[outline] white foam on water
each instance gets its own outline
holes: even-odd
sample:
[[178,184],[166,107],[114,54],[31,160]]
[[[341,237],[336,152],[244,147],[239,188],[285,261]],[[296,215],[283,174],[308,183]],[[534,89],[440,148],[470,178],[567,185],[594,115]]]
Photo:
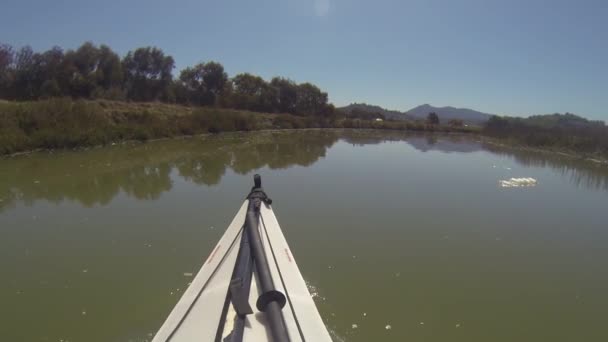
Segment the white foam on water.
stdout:
[[533,187],[537,185],[538,184],[537,180],[531,177],[525,177],[523,178],[511,178],[507,180],[499,180],[498,182],[499,186],[504,188],[523,187]]
[[345,338],[344,338],[337,334],[334,330],[329,327],[326,326],[327,329],[330,334],[331,335],[334,342],[346,342]]
[[317,299],[325,302],[326,298],[320,295],[318,289],[313,285],[307,282],[306,281],[306,285],[310,294],[313,299]]

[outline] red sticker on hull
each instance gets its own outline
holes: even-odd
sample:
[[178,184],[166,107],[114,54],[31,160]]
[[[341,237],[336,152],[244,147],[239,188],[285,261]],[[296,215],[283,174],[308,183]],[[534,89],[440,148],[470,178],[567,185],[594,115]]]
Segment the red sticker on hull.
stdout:
[[292,260],[290,256],[289,250],[286,247],[284,250],[289,262],[290,262],[291,264]]

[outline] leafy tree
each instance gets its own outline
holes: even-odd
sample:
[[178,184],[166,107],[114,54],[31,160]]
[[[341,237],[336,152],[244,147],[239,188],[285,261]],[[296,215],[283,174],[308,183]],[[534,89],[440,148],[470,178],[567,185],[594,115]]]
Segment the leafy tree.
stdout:
[[438,115],[434,112],[430,112],[427,117],[427,123],[431,125],[439,125],[440,121]]
[[297,84],[291,80],[279,77],[275,77],[270,81],[271,86],[275,88],[277,93],[277,107],[278,111],[286,113],[290,113],[294,114],[296,112],[296,108],[298,92],[298,88]]
[[99,50],[92,42],[85,42],[76,50],[70,50],[66,52],[65,57],[64,77],[63,80],[69,90],[69,94],[75,97],[90,98],[97,85],[97,71],[99,64]]
[[210,104],[215,104],[216,97],[220,95],[228,81],[228,77],[226,72],[221,64],[216,62],[210,61],[201,65],[202,78],[207,92],[211,94],[212,100]]
[[0,72],[4,72],[6,71],[12,66],[14,57],[14,52],[13,47],[7,44],[0,44]]
[[65,51],[56,47],[42,53],[36,53],[26,46],[15,52],[9,45],[0,45],[0,97],[25,100],[69,95],[76,98],[96,98],[127,99],[139,101],[160,101],[220,106],[263,112],[280,112],[308,116],[321,116],[317,121],[336,117],[336,108],[329,104],[327,94],[311,83],[298,84],[286,78],[276,77],[268,82],[258,76],[246,73],[240,74],[229,80],[223,66],[217,62],[200,63],[182,70],[177,80],[173,80],[174,59],[155,47],[142,47],[130,52],[122,59],[106,45],[97,46],[90,42],[85,42],[75,50]]
[[179,78],[181,82],[182,89],[184,94],[184,102],[202,105],[205,101],[205,97],[206,89],[203,78],[202,65],[203,64],[199,64],[193,67],[188,67],[181,71]]
[[101,45],[98,54],[98,66],[96,72],[98,86],[106,90],[118,88],[122,87],[123,77],[124,77],[120,57],[106,45]]
[[273,87],[272,87],[260,77],[247,73],[243,73],[235,76],[232,80],[232,103],[235,108],[256,111],[271,112],[275,111],[277,104],[277,93]]
[[258,106],[258,111],[273,113],[278,111],[279,104],[278,89],[274,87],[268,83],[264,83],[259,97]]
[[139,48],[134,51],[130,51],[124,58],[122,63],[126,90],[129,99],[140,101],[149,101],[166,99],[172,83],[172,71],[174,67],[174,59],[170,56],[166,56],[162,50],[155,47],[146,47],[144,48]]
[[[331,120],[335,121],[338,117],[338,114],[336,109],[334,105],[330,103],[329,103],[325,105],[321,114],[322,115],[326,117],[331,117]],[[384,115],[380,114],[380,118],[384,120]]]
[[5,44],[0,44],[0,98],[7,98],[11,97],[10,91],[11,92],[14,80],[14,59],[15,53],[11,45]]
[[0,69],[2,69],[0,80],[0,89],[3,97],[23,100],[36,99],[40,97],[60,96],[63,95],[58,82],[61,73],[64,57],[63,51],[59,47],[55,47],[43,53],[35,53],[28,45],[14,53],[8,48],[0,49]]
[[[100,97],[121,99],[123,77],[120,57],[104,44],[99,47],[90,42],[86,42],[75,50],[68,50],[65,54],[57,47],[44,53],[43,56],[46,74],[44,77],[45,89],[43,96],[49,96],[49,89],[56,89],[56,83],[64,95],[80,98]],[[59,96],[55,94],[50,96]]]
[[221,95],[226,86],[228,79],[227,74],[225,73],[222,65],[216,62],[198,63],[193,67],[189,67],[183,70],[180,74],[180,80],[184,87],[186,92],[187,102],[200,105],[214,105],[218,96]]
[[228,79],[223,88],[220,95],[216,98],[215,104],[218,106],[225,108],[237,108],[235,104],[234,105],[233,86],[232,80]]
[[262,90],[266,83],[261,77],[257,76],[247,73],[242,73],[235,76],[232,80],[234,93],[246,96],[256,97],[261,96]]
[[59,83],[61,79],[64,65],[64,55],[63,50],[59,47],[56,46],[39,55],[38,67],[37,84],[40,84],[40,89],[39,96],[48,98],[49,97],[53,97],[62,96],[64,93]]
[[328,99],[327,93],[322,92],[318,87],[310,83],[304,83],[297,86],[297,92],[296,113],[302,115],[322,115],[325,107],[327,105]]
[[179,79],[172,81],[169,88],[169,93],[171,94],[173,101],[174,102],[182,104],[186,104],[189,102],[188,95],[188,90],[180,79]]
[[13,93],[16,99],[24,100],[37,98],[41,84],[39,83],[38,74],[38,67],[39,55],[34,53],[30,46],[25,46],[18,50],[15,56],[15,77],[13,85],[14,89]]

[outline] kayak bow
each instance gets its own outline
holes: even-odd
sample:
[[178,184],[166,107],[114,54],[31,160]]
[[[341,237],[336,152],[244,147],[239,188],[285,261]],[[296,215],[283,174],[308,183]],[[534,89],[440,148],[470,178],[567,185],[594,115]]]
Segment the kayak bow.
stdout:
[[247,342],[270,341],[281,342],[304,341],[332,341],[298,268],[272,209],[270,200],[262,188],[260,175],[254,175],[254,186],[230,225],[192,282],[155,336],[153,342],[177,341],[182,342],[206,341],[227,342]]

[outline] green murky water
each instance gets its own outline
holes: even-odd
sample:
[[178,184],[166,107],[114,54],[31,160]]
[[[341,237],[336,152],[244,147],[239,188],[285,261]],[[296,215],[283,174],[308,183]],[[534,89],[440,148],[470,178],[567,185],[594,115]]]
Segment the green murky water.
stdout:
[[[464,137],[407,135],[393,132],[305,131],[297,132],[230,134],[201,138],[115,146],[76,152],[41,153],[0,160],[0,341],[147,341],[159,327],[191,279],[183,273],[196,272],[233,216],[250,187],[252,173],[262,173],[267,191],[274,200],[274,209],[322,315],[337,341],[606,341],[608,317],[608,168],[562,157],[502,149]],[[533,177],[539,181],[536,187],[500,188],[497,181],[513,177]]]

